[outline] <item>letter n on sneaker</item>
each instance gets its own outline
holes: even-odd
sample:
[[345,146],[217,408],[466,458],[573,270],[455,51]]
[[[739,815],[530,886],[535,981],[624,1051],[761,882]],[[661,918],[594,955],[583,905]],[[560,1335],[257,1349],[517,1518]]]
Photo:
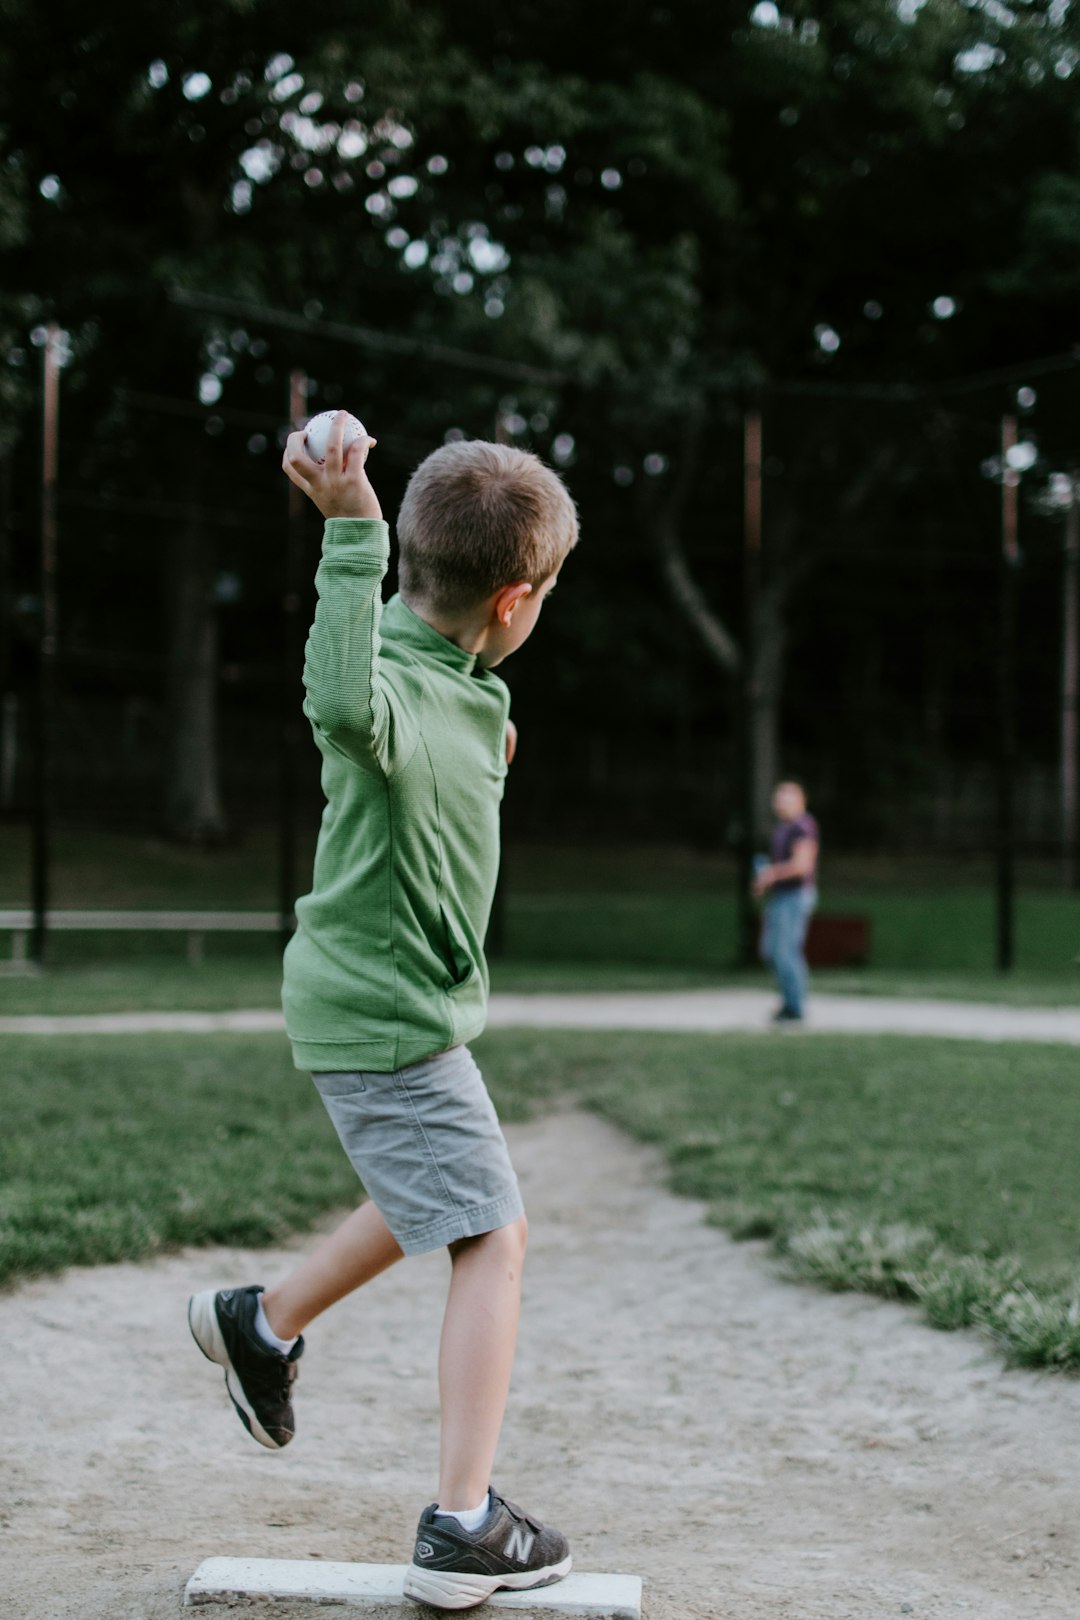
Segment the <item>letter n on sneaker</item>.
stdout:
[[499,1589],[524,1590],[554,1583],[564,1577],[573,1566],[568,1543],[561,1533],[542,1524],[491,1490],[491,1510],[476,1532],[466,1531],[455,1519],[436,1515],[436,1503],[424,1510],[419,1522],[413,1560],[405,1575],[404,1595],[442,1610],[473,1608]]

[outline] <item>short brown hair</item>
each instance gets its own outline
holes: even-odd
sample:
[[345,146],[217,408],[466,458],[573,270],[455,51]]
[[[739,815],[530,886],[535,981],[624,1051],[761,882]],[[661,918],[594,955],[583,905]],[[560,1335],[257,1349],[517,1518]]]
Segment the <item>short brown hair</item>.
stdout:
[[446,444],[423,460],[410,477],[398,516],[399,580],[404,598],[456,610],[483,600],[504,585],[526,581],[536,586],[555,573],[579,537],[575,504],[558,475],[534,454],[503,444],[474,440]]

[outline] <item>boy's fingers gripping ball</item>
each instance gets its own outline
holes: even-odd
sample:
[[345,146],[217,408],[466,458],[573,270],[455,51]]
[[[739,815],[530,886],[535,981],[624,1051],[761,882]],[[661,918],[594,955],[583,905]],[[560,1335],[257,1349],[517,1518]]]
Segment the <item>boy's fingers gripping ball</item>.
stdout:
[[[306,426],[304,444],[308,455],[315,461],[321,464],[325,461],[331,430],[338,411],[324,411],[313,417]],[[364,440],[368,437],[367,430],[359,419],[350,414],[346,418],[342,448],[344,453],[357,440]]]

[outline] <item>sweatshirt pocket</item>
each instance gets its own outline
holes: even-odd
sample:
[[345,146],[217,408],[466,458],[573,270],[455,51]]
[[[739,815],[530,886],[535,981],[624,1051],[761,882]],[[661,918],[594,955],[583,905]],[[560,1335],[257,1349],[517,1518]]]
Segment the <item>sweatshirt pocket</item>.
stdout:
[[440,924],[444,942],[443,955],[449,978],[446,988],[451,992],[459,990],[471,982],[477,976],[478,966],[470,952],[467,945],[442,906],[439,910]]

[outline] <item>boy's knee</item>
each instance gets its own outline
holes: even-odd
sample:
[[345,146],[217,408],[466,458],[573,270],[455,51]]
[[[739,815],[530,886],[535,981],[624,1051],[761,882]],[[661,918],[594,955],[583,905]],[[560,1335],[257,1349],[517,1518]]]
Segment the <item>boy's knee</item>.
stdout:
[[452,1259],[457,1259],[462,1253],[482,1247],[507,1259],[519,1263],[523,1260],[527,1246],[528,1234],[527,1217],[523,1214],[507,1225],[475,1236],[455,1241],[448,1246]]
[[492,1247],[497,1247],[511,1259],[523,1260],[525,1254],[528,1238],[528,1225],[526,1216],[523,1214],[510,1223],[484,1235],[484,1241],[490,1241]]

